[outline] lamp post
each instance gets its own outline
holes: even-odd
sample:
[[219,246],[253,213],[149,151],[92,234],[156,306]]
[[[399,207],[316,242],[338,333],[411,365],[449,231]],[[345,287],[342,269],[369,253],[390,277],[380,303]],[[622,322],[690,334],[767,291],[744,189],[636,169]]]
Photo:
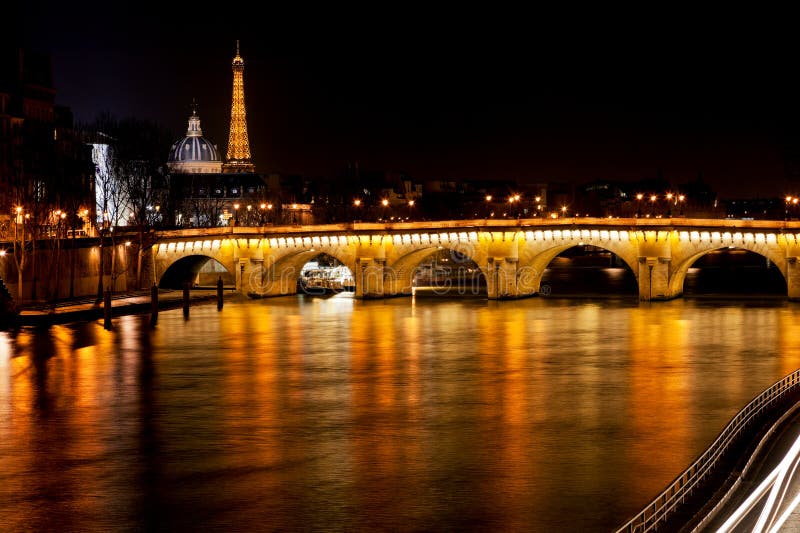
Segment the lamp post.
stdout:
[[408,213],[407,220],[410,220],[412,209],[413,208],[415,204],[415,200],[412,199],[408,201]]
[[237,226],[239,225],[238,216],[238,211],[240,207],[240,203],[236,203],[233,205],[234,209],[234,225]]
[[561,216],[564,217],[566,216],[567,207],[566,206],[562,206],[561,209]]
[[380,202],[383,207],[382,214],[381,213],[382,220],[386,220],[388,213],[388,207],[389,203],[388,199],[384,199]]
[[651,206],[651,216],[655,217],[655,211],[656,205],[657,195],[654,194],[650,196]]
[[486,214],[485,218],[489,218],[490,214],[491,204],[492,199],[492,195],[486,195],[485,199],[486,203]]
[[668,193],[666,194],[667,204],[667,214],[666,212],[667,217],[671,218],[672,216],[671,210],[671,206],[673,199],[674,195],[672,193]]
[[643,198],[643,194],[639,192],[636,196],[637,202],[637,212],[636,216],[641,218],[642,214],[641,207],[641,202]]
[[247,207],[247,225],[251,225],[252,223],[252,205],[248,204]]
[[260,211],[260,225],[264,226],[265,222],[265,215],[266,203],[261,203],[259,207]]
[[683,216],[684,214],[684,210],[683,203],[685,199],[685,195],[682,194],[678,196],[678,200],[680,208],[679,212],[679,216]]
[[354,211],[353,216],[353,220],[354,222],[360,219],[359,214],[359,208],[361,204],[362,203],[360,199],[356,199],[353,201]]

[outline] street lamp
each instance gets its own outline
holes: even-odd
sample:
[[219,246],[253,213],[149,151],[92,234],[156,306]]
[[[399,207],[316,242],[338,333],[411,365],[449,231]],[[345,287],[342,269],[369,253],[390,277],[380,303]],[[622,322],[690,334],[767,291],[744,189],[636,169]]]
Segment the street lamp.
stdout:
[[566,206],[562,206],[561,209],[561,216],[564,217],[566,216],[567,207]]
[[485,197],[486,205],[486,209],[485,218],[489,218],[491,211],[491,207],[492,195],[486,195]]
[[671,205],[673,198],[674,195],[671,193],[667,193],[666,196],[668,209],[666,215],[671,218],[672,214],[671,213]]
[[383,221],[387,218],[388,208],[389,203],[388,199],[383,199],[382,201],[381,199],[381,204],[383,207],[382,213],[381,215]]
[[651,214],[654,218],[655,216],[655,209],[657,197],[658,196],[654,194],[650,196],[650,200],[652,205]]
[[641,202],[643,198],[643,194],[639,192],[636,196],[637,202],[637,217],[641,217],[642,214],[641,209]]
[[678,200],[680,207],[679,215],[682,216],[684,215],[683,207],[683,203],[685,199],[685,195],[682,194],[678,196]]
[[236,203],[233,205],[234,209],[234,223],[237,227],[238,225],[238,212],[240,205],[239,203]]
[[412,199],[408,201],[408,214],[407,219],[410,219],[411,214],[412,210],[415,204],[415,200]]
[[265,221],[265,215],[266,203],[261,203],[259,207],[260,209],[260,225],[264,225]]

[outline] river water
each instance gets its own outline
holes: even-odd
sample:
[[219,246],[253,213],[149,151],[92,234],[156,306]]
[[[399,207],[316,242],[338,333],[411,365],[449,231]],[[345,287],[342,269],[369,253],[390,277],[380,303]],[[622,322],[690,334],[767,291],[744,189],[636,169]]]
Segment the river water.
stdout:
[[113,331],[104,331],[101,321],[0,333],[0,520],[3,530],[116,531],[152,530],[365,531],[609,531],[634,514],[706,448],[734,414],[763,389],[800,366],[800,306],[781,299],[686,299],[649,304],[630,298],[560,298],[552,297],[498,302],[477,298],[421,297],[361,302],[346,294],[323,298],[301,296],[227,303],[220,313],[213,304],[195,307],[186,321],[180,310],[162,312],[154,330],[144,315],[115,318]]

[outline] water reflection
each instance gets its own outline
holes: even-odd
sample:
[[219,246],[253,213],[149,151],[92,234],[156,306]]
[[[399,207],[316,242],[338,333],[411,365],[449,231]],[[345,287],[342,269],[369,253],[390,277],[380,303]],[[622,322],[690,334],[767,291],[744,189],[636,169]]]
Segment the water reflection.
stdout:
[[184,529],[383,530],[563,530],[606,531],[623,522],[700,453],[738,409],[768,385],[798,367],[800,326],[797,307],[784,301],[736,303],[682,300],[649,305],[630,300],[585,301],[537,298],[514,302],[426,299],[363,302],[347,298],[314,299],[302,296],[228,304],[221,313],[213,306],[195,307],[186,322],[179,310],[160,313],[158,327],[151,331],[146,317],[121,317],[109,333],[97,322],[2,334],[0,340],[0,521],[10,530]]

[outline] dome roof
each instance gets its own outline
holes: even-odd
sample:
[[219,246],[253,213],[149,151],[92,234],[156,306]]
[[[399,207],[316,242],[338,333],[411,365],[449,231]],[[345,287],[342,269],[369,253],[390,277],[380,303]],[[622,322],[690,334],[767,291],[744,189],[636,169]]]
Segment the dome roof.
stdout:
[[189,126],[185,137],[172,145],[168,158],[168,162],[172,163],[177,162],[217,162],[221,160],[217,152],[216,146],[203,136],[199,118],[194,111],[192,115],[189,119]]

